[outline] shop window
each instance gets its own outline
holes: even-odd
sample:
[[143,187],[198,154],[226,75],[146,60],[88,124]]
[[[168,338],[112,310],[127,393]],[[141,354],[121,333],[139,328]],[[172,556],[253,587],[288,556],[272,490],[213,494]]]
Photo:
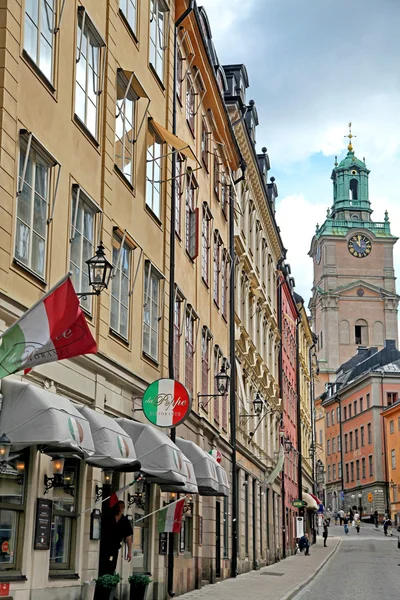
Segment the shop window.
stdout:
[[147,206],[158,219],[161,219],[161,198],[162,176],[162,161],[163,145],[161,141],[152,129],[150,127],[148,131],[147,154],[146,161],[147,165],[146,170],[146,184],[145,201]]
[[77,515],[77,500],[79,497],[79,492],[77,488],[78,478],[78,463],[77,459],[66,458],[64,465],[64,485],[61,487],[53,487],[52,492],[53,508],[51,532],[50,547],[50,571],[61,570],[70,570],[74,569],[74,553],[76,533]]
[[30,0],[25,3],[24,36],[24,50],[44,75],[49,82],[53,82],[54,44],[54,37],[56,9],[56,0]]
[[[82,190],[80,186],[73,185],[72,195],[72,199],[70,251],[70,270],[72,273],[72,281],[77,292],[82,292],[90,290],[86,261],[93,256],[95,252],[96,242],[95,236],[96,232],[96,218],[101,212],[97,204]],[[88,295],[87,299],[81,298],[81,306],[90,312],[92,305],[92,297]]]
[[17,459],[9,461],[5,470],[0,473],[0,573],[4,571],[10,572],[21,568],[21,562],[24,533],[25,512],[26,504],[26,484],[25,475],[28,471],[27,457],[27,453],[22,453]]
[[114,235],[113,240],[113,246],[112,261],[114,266],[111,290],[111,305],[110,316],[111,314],[110,329],[128,340],[130,291],[131,283],[131,271],[132,251],[127,243],[122,244],[122,240],[118,237]]
[[249,554],[249,482],[250,484],[248,473],[245,476],[244,488],[245,487],[244,511],[244,516],[245,524],[244,522],[245,536],[245,555],[248,556]]
[[180,537],[180,552],[185,553],[192,554],[193,542],[193,517],[186,515],[182,518]]
[[165,52],[167,45],[168,28],[167,25],[167,7],[162,0],[150,0],[150,54],[149,59],[151,64],[160,80],[163,81],[164,77],[164,70]]
[[135,106],[136,96],[129,82],[123,72],[119,72],[117,79],[117,92],[115,142],[115,163],[118,170],[127,180],[133,186],[133,166],[135,115]]
[[137,0],[119,0],[119,4],[120,10],[133,33],[136,35],[137,19]]
[[[51,221],[49,217],[50,180],[54,167],[58,164],[55,160],[40,144],[32,135],[24,130],[21,130],[20,142],[19,173],[17,197],[16,224],[14,255],[16,261],[44,280],[46,272],[46,257],[47,235],[48,226]],[[54,208],[55,194],[52,202]]]
[[159,322],[162,315],[162,311],[160,305],[160,284],[163,279],[163,275],[158,270],[150,261],[146,261],[145,268],[144,295],[143,326],[143,352],[156,361],[158,360],[159,336]]
[[86,128],[93,137],[97,138],[99,103],[99,97],[102,92],[104,81],[106,49],[104,41],[92,22],[87,13],[83,7],[78,7],[78,14],[77,51],[76,64],[75,109],[75,115]]

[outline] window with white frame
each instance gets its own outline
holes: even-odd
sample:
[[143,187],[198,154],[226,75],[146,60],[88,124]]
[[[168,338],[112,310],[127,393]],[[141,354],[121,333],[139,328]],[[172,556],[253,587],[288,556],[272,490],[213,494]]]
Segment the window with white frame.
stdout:
[[205,326],[203,326],[202,331],[202,344],[201,367],[201,384],[202,394],[208,394],[209,387],[209,374],[210,366],[209,362],[210,356],[210,342],[212,338],[210,330]]
[[27,0],[25,4],[24,35],[24,50],[34,62],[47,79],[48,81],[53,82],[54,42],[54,38],[56,7],[56,0]]
[[15,259],[41,278],[45,278],[46,258],[47,234],[49,211],[49,199],[51,172],[57,163],[38,143],[33,143],[31,133],[27,143],[21,135],[17,200],[15,244],[14,253]]
[[119,4],[120,10],[124,16],[132,32],[136,35],[137,19],[137,0],[119,0]]
[[150,54],[149,58],[150,62],[161,81],[163,81],[164,75],[164,64],[167,35],[167,8],[162,0],[150,0]]
[[162,169],[162,159],[163,145],[161,141],[153,130],[149,127],[148,136],[147,155],[146,159],[147,163],[146,174],[146,204],[157,218],[161,219],[161,191]]
[[131,184],[133,184],[133,163],[134,141],[135,111],[135,106],[136,96],[126,77],[123,72],[119,72],[117,79],[117,92],[115,142],[115,163],[118,169]]
[[122,245],[122,240],[116,235],[113,236],[113,246],[112,261],[114,266],[113,271],[111,290],[111,308],[110,329],[128,340],[129,314],[131,271],[132,249],[125,241]]
[[183,167],[184,163],[182,155],[178,154],[176,158],[175,186],[175,233],[181,238],[181,230],[182,194],[184,186],[183,183]]
[[[79,186],[73,184],[72,199],[71,224],[71,229],[70,270],[72,273],[72,281],[77,292],[89,291],[89,283],[88,272],[86,261],[94,255],[96,243],[95,237],[96,233],[96,215],[101,212],[99,208]],[[90,311],[92,305],[90,296],[81,299],[81,304],[86,310]]]
[[221,281],[221,306],[222,314],[225,319],[227,318],[227,312],[228,290],[229,268],[228,252],[225,248],[222,253]]
[[187,175],[186,186],[186,218],[185,245],[187,253],[192,260],[196,259],[198,255],[198,210],[196,207],[195,197],[198,186],[192,174]]
[[145,267],[144,298],[143,325],[143,352],[156,361],[158,360],[159,334],[159,320],[161,315],[160,304],[160,284],[162,276],[158,270],[147,260]]
[[194,364],[195,342],[195,317],[192,311],[188,309],[186,312],[185,341],[185,385],[189,392],[193,395],[194,379]]
[[214,241],[213,264],[213,299],[217,306],[219,306],[220,298],[220,285],[221,253],[221,249],[222,241],[218,231],[214,231]]
[[187,75],[186,94],[186,119],[192,133],[195,134],[195,110],[196,112],[195,103],[196,93],[194,84],[189,74]]
[[75,109],[75,114],[93,136],[97,139],[97,134],[99,102],[99,97],[102,92],[104,79],[105,59],[105,43],[83,7],[79,7],[78,14],[77,51],[76,64]]
[[212,216],[209,208],[207,203],[205,201],[203,204],[202,233],[202,278],[208,287],[209,281],[209,271],[210,249],[210,237]]

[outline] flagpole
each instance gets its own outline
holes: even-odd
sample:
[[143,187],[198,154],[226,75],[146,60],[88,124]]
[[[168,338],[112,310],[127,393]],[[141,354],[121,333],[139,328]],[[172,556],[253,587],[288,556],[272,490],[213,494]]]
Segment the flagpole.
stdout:
[[28,315],[39,305],[50,295],[59,287],[71,276],[71,272],[69,272],[58,282],[42,297],[36,302],[26,311],[8,328],[0,335],[0,339],[9,331],[13,329],[20,321]]
[[187,496],[188,495],[186,495],[181,498],[173,502],[168,503],[167,506],[162,507],[134,521],[136,523],[135,524],[143,520],[148,517],[153,515],[160,511],[165,510],[171,506],[172,506],[178,503],[179,502],[184,501]]
[[[113,494],[110,494],[108,497],[104,498],[100,498],[92,505],[87,509],[78,514],[78,518],[79,517],[90,511],[94,509],[97,504],[101,501],[101,503],[102,503],[110,499]],[[131,482],[126,486],[125,486],[116,492],[127,489],[142,479],[142,476],[140,475]]]

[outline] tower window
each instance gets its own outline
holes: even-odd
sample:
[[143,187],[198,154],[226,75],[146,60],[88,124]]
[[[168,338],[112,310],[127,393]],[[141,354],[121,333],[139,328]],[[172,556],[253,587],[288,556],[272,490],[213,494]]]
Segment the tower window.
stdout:
[[355,344],[358,345],[367,345],[368,343],[368,325],[366,321],[362,319],[360,319],[356,321],[355,328]]
[[357,200],[358,198],[358,180],[356,179],[351,179],[350,181],[349,194],[349,198],[352,200]]

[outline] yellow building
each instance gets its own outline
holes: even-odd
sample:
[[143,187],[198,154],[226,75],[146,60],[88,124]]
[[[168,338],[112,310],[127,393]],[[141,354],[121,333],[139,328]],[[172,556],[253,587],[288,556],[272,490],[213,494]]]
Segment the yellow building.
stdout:
[[[90,598],[99,572],[99,547],[95,524],[99,515],[92,509],[96,498],[131,481],[133,431],[145,431],[148,440],[155,436],[167,453],[180,453],[185,441],[174,447],[163,433],[146,423],[141,411],[142,394],[150,383],[168,374],[168,312],[174,302],[174,373],[189,389],[194,399],[191,419],[177,429],[177,437],[196,443],[193,452],[221,451],[222,478],[230,471],[229,422],[226,396],[201,404],[197,394],[215,393],[215,376],[229,354],[227,278],[233,260],[229,255],[227,210],[231,173],[239,169],[239,154],[223,99],[225,80],[216,58],[210,61],[210,37],[206,15],[195,6],[179,28],[178,51],[176,138],[173,134],[174,24],[188,6],[183,0],[168,3],[163,0],[92,0],[45,3],[8,1],[2,12],[2,92],[0,102],[0,182],[2,189],[0,208],[0,329],[4,331],[70,270],[77,292],[89,291],[85,260],[94,255],[100,240],[115,270],[108,291],[81,299],[87,320],[98,345],[98,354],[36,367],[29,375],[7,378],[2,385],[5,407],[22,390],[30,402],[45,405],[44,426],[53,406],[80,423],[92,447],[90,461],[70,438],[67,453],[57,440],[47,440],[30,432],[24,434],[25,476],[16,478],[16,470],[0,474],[0,511],[11,549],[0,561],[0,581],[11,581],[10,593],[16,600],[52,598]],[[217,484],[219,498],[194,496],[175,542],[175,592],[180,593],[229,574],[228,482]],[[147,595],[161,600],[167,596],[167,561],[165,541],[157,532],[154,517],[139,522],[134,528],[132,563],[123,560],[124,548],[118,558],[117,570],[126,582],[132,572],[151,571],[153,582]],[[144,483],[125,492],[126,514],[134,521],[174,498],[170,478],[159,477],[149,467]],[[48,546],[34,543],[37,499],[50,500],[53,509]],[[119,456],[102,457],[91,434],[99,418],[103,427],[124,442]],[[174,297],[170,295],[170,227],[175,227],[176,267]],[[54,455],[65,454],[63,479],[53,478]],[[171,189],[175,189],[177,211],[171,220]],[[11,485],[15,502],[7,501]],[[0,414],[2,433],[8,432]]]

